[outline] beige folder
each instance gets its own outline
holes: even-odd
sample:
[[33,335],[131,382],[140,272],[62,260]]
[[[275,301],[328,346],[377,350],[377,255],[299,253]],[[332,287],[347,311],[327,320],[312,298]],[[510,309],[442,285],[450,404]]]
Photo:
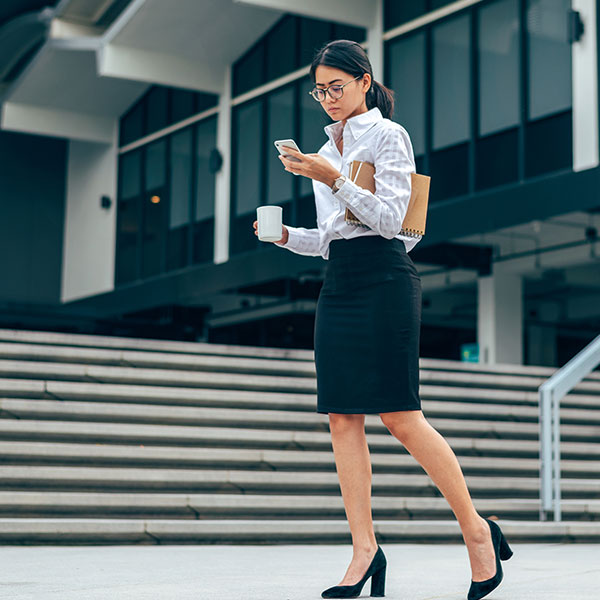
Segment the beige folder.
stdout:
[[[415,173],[411,173],[411,195],[406,215],[402,224],[401,234],[411,237],[418,237],[424,235],[425,231],[430,183],[430,176]],[[370,162],[353,160],[350,167],[350,179],[360,187],[375,193],[376,189],[374,176],[376,167]],[[365,226],[350,210],[346,207],[345,220],[350,223]]]

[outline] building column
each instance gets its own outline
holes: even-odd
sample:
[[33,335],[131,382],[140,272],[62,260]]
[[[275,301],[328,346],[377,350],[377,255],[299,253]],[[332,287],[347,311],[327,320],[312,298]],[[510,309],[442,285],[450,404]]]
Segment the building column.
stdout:
[[596,167],[599,163],[598,97],[598,61],[596,0],[572,0],[572,9],[579,12],[584,25],[584,31],[580,40],[572,44],[572,116],[573,138],[573,170],[577,172]]
[[506,363],[511,364],[523,364],[523,316],[522,277],[517,274],[496,272],[491,275],[478,278],[478,314],[477,333],[479,349],[479,363],[486,364]]
[[372,26],[368,27],[367,32],[367,52],[373,71],[373,79],[383,84],[384,68],[384,53],[383,30],[383,4],[382,0],[373,0],[374,21]]
[[222,91],[219,101],[219,110],[217,120],[217,134],[216,145],[223,158],[222,166],[216,174],[215,187],[214,258],[214,264],[226,262],[229,258],[230,201],[231,145],[231,68],[229,64],[224,71],[224,78]]
[[[61,301],[65,302],[114,290],[117,199],[117,174],[118,152],[117,125],[114,121],[112,129],[112,144],[73,140],[69,140],[63,250],[63,257]],[[110,207],[103,208],[101,203],[102,196],[109,197]]]

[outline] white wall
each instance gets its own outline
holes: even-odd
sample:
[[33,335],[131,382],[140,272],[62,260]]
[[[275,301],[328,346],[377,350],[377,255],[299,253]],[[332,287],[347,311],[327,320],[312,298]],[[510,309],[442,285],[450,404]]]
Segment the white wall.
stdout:
[[596,167],[599,163],[598,116],[598,82],[597,57],[596,4],[596,0],[572,0],[572,6],[573,10],[579,11],[584,24],[584,32],[581,40],[572,45],[572,96],[573,108],[572,112],[573,126],[573,171],[579,171]]
[[[112,290],[114,286],[114,273],[116,238],[116,202],[117,140],[115,126],[112,145],[91,142],[69,141],[67,185],[63,253],[62,288],[61,298],[63,302]],[[102,195],[108,195],[113,202],[109,210],[101,208],[100,200]]]

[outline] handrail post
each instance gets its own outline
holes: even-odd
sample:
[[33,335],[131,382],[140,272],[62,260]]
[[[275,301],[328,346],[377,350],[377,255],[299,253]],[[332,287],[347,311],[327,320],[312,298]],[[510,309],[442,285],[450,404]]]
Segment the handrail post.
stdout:
[[552,457],[553,474],[554,488],[554,521],[561,521],[561,481],[560,458],[560,412],[559,399],[556,393],[552,393],[551,405],[552,407],[552,450],[553,448]]
[[550,418],[550,405],[551,391],[544,383],[539,390],[539,408],[540,412],[539,427],[540,463],[540,521],[547,521],[548,514],[552,507],[552,479],[551,462],[550,458],[552,453],[551,444]]

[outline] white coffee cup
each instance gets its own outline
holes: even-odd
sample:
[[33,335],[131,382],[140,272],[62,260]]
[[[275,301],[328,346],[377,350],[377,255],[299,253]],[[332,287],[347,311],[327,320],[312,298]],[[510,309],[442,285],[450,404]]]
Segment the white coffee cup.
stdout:
[[281,206],[268,205],[257,207],[258,235],[259,240],[273,242],[281,240],[283,236],[282,221],[282,214],[283,210]]

